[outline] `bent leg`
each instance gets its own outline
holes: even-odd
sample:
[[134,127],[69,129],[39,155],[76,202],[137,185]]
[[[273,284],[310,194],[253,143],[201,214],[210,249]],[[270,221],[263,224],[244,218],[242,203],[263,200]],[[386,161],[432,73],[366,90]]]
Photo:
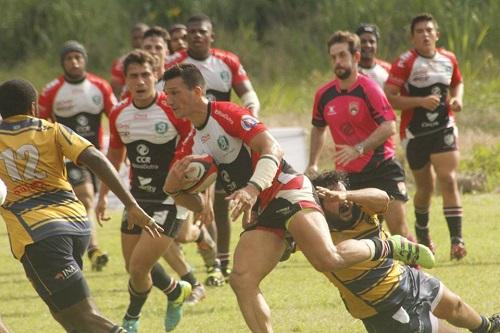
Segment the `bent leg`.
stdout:
[[251,331],[261,333],[272,332],[271,317],[271,312],[259,287],[261,280],[271,272],[278,262],[284,250],[284,244],[283,239],[271,232],[263,230],[252,230],[243,233],[235,250],[233,271],[230,276],[230,284],[236,295],[240,309],[247,324]]
[[388,207],[387,212],[383,215],[387,223],[388,228],[391,234],[396,234],[401,235],[408,238],[409,229],[408,231],[408,226],[406,222],[406,213],[405,202],[398,200],[391,200]]
[[442,285],[443,291],[442,297],[440,301],[432,312],[437,317],[445,320],[454,326],[471,330],[477,329],[482,324],[482,318],[475,310],[462,300],[459,296],[452,292],[446,286]]

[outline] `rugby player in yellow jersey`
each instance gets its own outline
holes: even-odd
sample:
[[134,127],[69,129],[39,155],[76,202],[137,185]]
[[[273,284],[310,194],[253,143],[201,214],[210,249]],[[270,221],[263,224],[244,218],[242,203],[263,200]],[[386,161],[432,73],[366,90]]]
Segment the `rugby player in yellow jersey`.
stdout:
[[[352,316],[362,320],[368,333],[409,333],[414,332],[427,333],[436,332],[443,333],[460,332],[455,327],[467,328],[475,333],[487,333],[500,332],[500,314],[488,318],[482,316],[447,288],[436,278],[386,257],[378,260],[363,262],[338,271],[325,273],[328,278],[339,290],[345,305]],[[369,188],[351,191],[347,191],[340,173],[327,172],[313,180],[331,231],[332,240],[336,244],[349,239],[361,239],[375,237],[386,238],[376,215],[385,212],[389,203],[389,198],[385,191],[373,188]],[[375,253],[387,251],[382,247],[376,247]],[[444,320],[454,326],[453,328],[444,324]]]
[[90,297],[90,293],[82,271],[82,257],[87,248],[90,235],[90,226],[85,208],[75,195],[67,178],[64,157],[79,165],[84,165],[96,174],[114,192],[127,208],[129,225],[135,224],[158,236],[161,229],[138,205],[134,198],[122,185],[115,170],[105,157],[91,143],[63,125],[36,118],[37,98],[36,90],[27,80],[10,80],[0,85],[0,114],[3,119],[0,123],[0,177],[7,185],[7,199],[0,208],[0,212],[6,224],[12,252],[23,265],[26,274],[38,294],[48,306],[52,315],[64,328],[67,332],[108,333],[127,332],[99,314]]

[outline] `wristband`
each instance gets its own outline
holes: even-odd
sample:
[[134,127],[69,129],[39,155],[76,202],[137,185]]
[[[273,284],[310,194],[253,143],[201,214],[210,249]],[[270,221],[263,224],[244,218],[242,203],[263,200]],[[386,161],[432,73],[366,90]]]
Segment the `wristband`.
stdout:
[[253,174],[249,182],[255,185],[262,190],[264,190],[270,187],[279,167],[279,162],[277,158],[273,155],[269,154],[261,155],[257,163]]

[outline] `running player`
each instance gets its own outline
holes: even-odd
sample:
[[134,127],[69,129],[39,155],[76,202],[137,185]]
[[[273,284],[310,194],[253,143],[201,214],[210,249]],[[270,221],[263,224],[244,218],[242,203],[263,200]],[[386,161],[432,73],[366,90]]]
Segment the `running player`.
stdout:
[[363,24],[356,30],[356,34],[360,37],[361,53],[361,57],[359,63],[358,71],[376,81],[379,86],[383,89],[385,83],[388,77],[391,66],[390,64],[376,57],[378,49],[378,45],[380,38],[379,28],[373,24]]
[[388,99],[394,107],[402,110],[400,129],[400,136],[406,151],[406,157],[415,180],[416,190],[414,202],[416,221],[415,225],[418,241],[433,249],[429,231],[429,210],[434,189],[436,176],[439,183],[443,201],[443,211],[448,227],[451,240],[450,258],[460,260],[467,254],[462,234],[462,206],[455,173],[459,163],[458,136],[453,113],[462,111],[464,85],[455,55],[450,52],[436,46],[439,36],[438,26],[431,14],[422,14],[412,18],[411,35],[414,48],[401,55],[393,65],[385,89]]
[[371,187],[379,188],[387,192],[392,199],[385,216],[390,233],[408,236],[405,203],[408,199],[406,191],[404,170],[395,157],[395,148],[392,137],[396,132],[396,116],[381,88],[372,80],[363,75],[358,74],[358,63],[360,59],[360,42],[358,36],[350,32],[338,31],[332,35],[327,44],[336,79],[326,84],[317,91],[314,102],[308,174],[313,175],[317,173],[319,157],[326,139],[327,127],[329,127],[336,149],[334,157],[337,170],[347,172],[352,189]]
[[[260,107],[260,102],[247,74],[236,55],[231,52],[211,47],[215,36],[210,18],[204,15],[196,15],[187,20],[187,33],[188,46],[187,50],[179,52],[173,56],[171,61],[167,65],[167,69],[175,64],[186,63],[194,64],[202,73],[207,85],[207,96],[210,100],[223,101],[230,101],[231,91],[234,90],[241,100],[244,106],[252,111],[253,116],[257,117]],[[227,201],[223,199],[225,195],[220,178],[217,182],[214,203],[214,211],[217,230],[217,239],[218,257],[220,261],[222,273],[227,277],[230,272],[229,266],[230,256],[230,226]]]
[[[120,57],[114,60],[112,64],[111,71],[111,78],[110,82],[114,93],[116,97],[120,97],[124,91],[125,82],[125,78],[123,72],[123,61],[126,55],[126,53]],[[136,23],[132,28],[130,33],[132,49],[137,49],[141,48],[143,39],[143,33],[150,28],[145,23]]]
[[[439,280],[425,273],[401,264],[389,258],[363,262],[338,271],[325,273],[328,279],[338,288],[347,309],[352,316],[362,320],[367,331],[371,333],[380,332],[402,333],[419,332],[423,333],[442,332],[459,332],[443,324],[443,319],[455,327],[466,328],[475,333],[487,333],[500,332],[500,315],[495,315],[489,318],[480,315],[457,295],[444,286]],[[351,191],[346,189],[346,183],[341,174],[334,172],[327,172],[312,181],[317,190],[335,245],[346,239],[360,239],[375,235],[384,240],[385,234],[377,219],[377,213],[384,213],[388,206],[389,198],[385,192],[375,188],[369,188]]]
[[[392,241],[371,240],[349,241],[338,248],[333,245],[328,229],[320,208],[314,197],[312,185],[307,177],[295,173],[289,164],[282,158],[283,154],[279,145],[262,123],[250,114],[249,110],[230,102],[210,102],[205,95],[205,81],[200,71],[194,64],[181,64],[168,69],[164,76],[167,101],[178,118],[191,120],[195,127],[177,155],[178,160],[170,168],[164,187],[165,192],[175,199],[176,203],[198,212],[203,210],[206,203],[201,195],[189,194],[182,191],[184,178],[193,154],[208,154],[214,158],[220,178],[228,195],[226,199],[231,202],[231,219],[236,220],[242,213],[244,230],[235,251],[234,269],[230,278],[231,285],[237,297],[240,309],[249,328],[254,332],[272,332],[269,308],[259,287],[261,280],[274,269],[285,249],[284,236],[286,229],[290,232],[307,258],[318,271],[329,272],[372,258],[401,253],[401,243],[387,244]],[[427,266],[433,266],[432,252],[420,245],[418,258]],[[414,258],[416,244],[412,244],[405,253]],[[396,246],[399,251],[389,251]]]
[[[144,210],[150,214],[165,229],[161,237],[153,239],[139,228],[127,229],[126,210],[121,228],[122,250],[127,270],[130,276],[129,285],[130,302],[123,320],[123,326],[130,333],[137,332],[141,310],[153,285],[163,291],[169,299],[165,317],[165,327],[167,331],[173,330],[181,320],[183,302],[191,293],[191,284],[185,280],[177,281],[169,276],[157,261],[174,241],[180,226],[187,216],[187,210],[174,204],[173,200],[164,193],[161,186],[164,182],[166,174],[179,142],[186,137],[191,128],[190,121],[177,119],[167,104],[165,93],[155,92],[154,58],[143,50],[134,50],[124,58],[125,81],[132,96],[125,99],[113,109],[110,119],[110,141],[107,157],[118,170],[126,156],[130,160],[131,176],[131,192]],[[96,210],[98,216],[104,216],[107,204],[108,187],[102,185]]]
[[[101,149],[102,143],[103,129],[101,125],[101,119],[104,114],[108,116],[116,101],[111,88],[108,82],[86,70],[88,58],[84,46],[76,41],[68,41],[62,47],[60,53],[60,60],[64,74],[47,84],[39,98],[39,117],[60,123],[72,129],[78,134],[91,142],[97,149]],[[66,164],[68,178],[78,199],[83,203],[90,217],[93,213],[94,197],[98,185],[96,176],[83,167],[75,165],[72,161]],[[95,223],[92,223],[92,234],[87,253],[92,265],[93,270],[100,271],[107,263],[109,259],[107,253],[101,251],[98,245]]]
[[0,176],[8,188],[6,201],[0,208],[0,212],[6,224],[13,255],[22,263],[26,274],[38,294],[48,306],[53,317],[69,332],[119,333],[125,331],[99,314],[91,299],[88,287],[82,272],[82,258],[88,246],[91,229],[85,208],[75,195],[66,177],[64,158],[68,158],[78,165],[85,165],[99,176],[103,183],[107,184],[127,208],[129,226],[146,227],[151,236],[161,231],[122,185],[115,170],[104,156],[91,143],[62,124],[49,122],[35,117],[37,102],[36,91],[29,82],[22,80],[10,80],[0,85],[0,113],[4,120],[0,124]]

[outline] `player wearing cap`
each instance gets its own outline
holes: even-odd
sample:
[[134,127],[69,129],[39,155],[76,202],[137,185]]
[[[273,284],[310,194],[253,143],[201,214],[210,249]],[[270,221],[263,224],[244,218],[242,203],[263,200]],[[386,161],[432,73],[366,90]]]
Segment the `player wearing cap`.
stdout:
[[[116,101],[111,88],[108,82],[86,70],[88,58],[85,47],[77,41],[67,41],[60,50],[60,60],[64,73],[60,76],[46,85],[41,94],[38,101],[40,118],[56,121],[70,128],[93,144],[97,149],[101,149],[102,143],[103,129],[101,125],[101,119],[104,114],[108,115]],[[68,178],[78,198],[84,205],[90,218],[93,208],[94,194],[97,190],[98,185],[96,177],[88,169],[75,165],[72,161],[66,164]],[[94,225],[91,239],[88,250],[88,254],[94,270],[100,271],[108,262],[108,255],[99,249]]]
[[356,30],[356,34],[359,36],[361,45],[361,57],[359,63],[359,72],[367,76],[376,81],[379,86],[383,89],[384,84],[388,77],[391,66],[390,64],[376,57],[378,49],[378,43],[380,39],[380,35],[378,27],[373,24],[363,24]]

